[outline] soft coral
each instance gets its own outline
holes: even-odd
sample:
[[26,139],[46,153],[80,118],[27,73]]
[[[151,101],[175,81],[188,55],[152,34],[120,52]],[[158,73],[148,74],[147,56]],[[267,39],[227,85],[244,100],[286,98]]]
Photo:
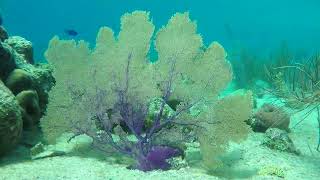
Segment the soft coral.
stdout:
[[[172,68],[168,81],[164,81],[164,86],[162,99],[159,110],[154,117],[152,126],[148,128],[147,127],[144,133],[143,130],[147,116],[149,103],[144,103],[135,98],[130,96],[128,92],[129,90],[130,64],[132,57],[129,53],[127,60],[124,83],[123,87],[119,86],[114,87],[112,91],[116,91],[117,97],[115,104],[108,104],[108,102],[104,101],[108,94],[106,91],[100,90],[97,86],[94,93],[82,93],[81,103],[78,103],[90,107],[95,107],[92,109],[88,109],[90,116],[88,119],[87,123],[75,123],[76,134],[86,134],[94,139],[95,142],[101,145],[110,145],[112,148],[120,153],[128,155],[136,160],[135,168],[144,171],[148,171],[156,169],[166,170],[170,168],[170,164],[166,161],[171,158],[182,155],[184,153],[179,149],[165,145],[154,144],[153,137],[156,133],[175,123],[179,124],[176,120],[180,113],[189,109],[193,105],[187,105],[168,117],[164,118],[164,108],[171,95],[174,68]],[[116,134],[118,135],[120,140],[115,140],[114,135],[114,125],[122,126]],[[93,124],[98,125],[99,129],[98,133],[95,132],[95,128],[89,128]],[[71,93],[79,93],[74,86],[69,88]],[[130,134],[134,135],[136,139],[135,141],[130,140],[129,135]],[[112,107],[112,111],[106,111]],[[77,97],[79,96],[72,95],[72,97]],[[128,132],[123,131],[127,128]]]

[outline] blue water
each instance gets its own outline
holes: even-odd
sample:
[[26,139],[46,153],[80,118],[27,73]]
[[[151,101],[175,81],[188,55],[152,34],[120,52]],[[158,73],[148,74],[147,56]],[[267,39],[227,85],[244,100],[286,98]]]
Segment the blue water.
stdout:
[[314,0],[216,0],[199,0],[195,1],[187,0],[123,0],[119,1],[103,0],[50,0],[0,0],[0,4],[5,26],[11,35],[19,35],[31,40],[34,44],[36,59],[39,60],[43,59],[43,54],[51,37],[57,35],[67,38],[63,33],[64,29],[69,28],[76,29],[79,33],[78,39],[84,39],[90,42],[94,42],[97,31],[102,26],[108,26],[118,31],[119,29],[119,18],[123,13],[132,11],[137,9],[150,11],[154,23],[158,28],[165,24],[172,14],[176,12],[189,11],[192,19],[197,20],[199,32],[204,36],[206,43],[216,40],[222,44],[229,50],[241,46],[255,50],[255,52],[264,54],[279,46],[281,42],[286,41],[290,48],[311,52],[317,50],[320,44],[320,12],[320,0]]

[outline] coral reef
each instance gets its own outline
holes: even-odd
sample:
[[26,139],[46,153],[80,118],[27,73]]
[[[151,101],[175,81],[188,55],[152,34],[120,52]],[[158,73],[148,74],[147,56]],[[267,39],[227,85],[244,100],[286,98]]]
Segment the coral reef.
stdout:
[[269,128],[276,128],[284,130],[288,132],[289,132],[290,116],[285,111],[282,107],[278,107],[274,105],[270,104],[263,104],[263,106],[259,109],[257,111],[254,115],[253,118],[248,121],[254,131],[259,132],[264,132]]
[[55,81],[52,75],[52,71],[49,66],[45,65],[38,65],[36,66],[28,63],[19,55],[5,43],[2,43],[2,47],[5,47],[1,49],[0,48],[1,54],[8,54],[2,57],[1,56],[0,69],[2,69],[0,77],[4,82],[7,87],[16,95],[25,90],[34,90],[38,97],[38,102],[41,111],[41,115],[43,115],[46,109],[46,105],[48,102],[48,93],[53,85],[54,85]]
[[[52,71],[48,65],[34,65],[32,43],[23,38],[18,36],[10,37],[2,26],[0,29],[1,40],[0,45],[0,72],[1,90],[3,97],[2,102],[7,103],[0,107],[1,112],[6,113],[13,117],[5,117],[5,114],[0,118],[1,122],[1,132],[0,136],[1,140],[1,152],[8,151],[12,146],[18,142],[19,137],[23,134],[19,128],[28,129],[37,129],[37,125],[41,117],[44,113],[46,109],[46,105],[48,101],[48,93],[55,82],[52,75]],[[9,88],[10,93],[5,95],[3,94],[8,91],[4,89]],[[11,125],[12,130],[11,135],[8,135],[10,129],[9,125]],[[9,100],[9,96],[12,96],[12,102],[5,102]],[[10,111],[9,107],[13,107],[16,112]],[[6,106],[4,105],[11,103],[11,106]],[[3,147],[9,147],[7,148],[2,148]]]

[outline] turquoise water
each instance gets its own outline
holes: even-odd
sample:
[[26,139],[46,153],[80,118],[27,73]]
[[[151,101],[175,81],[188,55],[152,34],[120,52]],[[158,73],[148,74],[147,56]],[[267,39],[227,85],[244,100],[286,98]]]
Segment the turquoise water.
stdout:
[[166,179],[319,179],[320,175],[320,24],[320,0],[274,0],[210,0],[205,1],[177,0],[95,0],[0,0],[0,179],[53,179]]
[[37,59],[42,59],[42,54],[46,48],[49,40],[55,34],[62,36],[64,28],[71,28],[75,29],[80,33],[78,38],[93,42],[99,27],[104,26],[109,26],[115,30],[119,30],[119,18],[123,13],[135,10],[143,10],[150,11],[154,24],[158,27],[164,25],[171,16],[176,12],[180,12],[189,11],[192,19],[198,20],[198,30],[204,38],[206,43],[216,40],[223,44],[225,48],[229,49],[241,46],[253,49],[258,53],[267,53],[278,47],[282,41],[288,42],[289,46],[295,49],[306,51],[314,51],[319,45],[320,39],[319,30],[320,32],[319,13],[320,2],[316,0],[310,0],[306,1],[298,0],[246,0],[242,1],[228,0],[200,0],[196,1],[186,0],[164,0],[160,1],[140,0],[122,0],[121,2],[108,0],[97,0],[93,1],[83,0],[56,0],[52,1],[32,0],[1,0],[1,8],[4,19],[4,24],[10,33],[20,35],[32,41],[34,45]]

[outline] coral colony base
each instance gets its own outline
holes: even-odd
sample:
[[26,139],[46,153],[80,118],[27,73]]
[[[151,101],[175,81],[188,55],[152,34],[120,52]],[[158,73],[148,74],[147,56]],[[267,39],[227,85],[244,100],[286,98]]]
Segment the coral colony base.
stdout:
[[[171,17],[167,24],[155,32],[155,27],[150,19],[149,13],[144,11],[135,11],[121,16],[121,28],[117,36],[109,27],[103,27],[99,30],[94,48],[90,49],[86,41],[62,40],[57,36],[53,37],[45,54],[48,64],[34,64],[32,44],[23,38],[15,36],[8,36],[4,28],[0,27],[0,98],[0,154],[2,158],[0,165],[0,179],[30,178],[47,179],[192,179],[245,178],[255,179],[266,178],[299,178],[316,179],[319,175],[319,163],[315,163],[320,157],[309,144],[305,146],[305,139],[317,141],[315,121],[308,121],[299,129],[291,129],[291,124],[300,121],[298,113],[293,116],[289,113],[289,108],[274,102],[280,99],[272,94],[256,97],[254,93],[263,91],[233,90],[224,91],[232,80],[234,75],[225,50],[218,42],[212,42],[209,46],[205,46],[194,21],[190,20],[188,13],[177,13]],[[158,54],[157,59],[150,59],[150,54],[153,50]],[[297,164],[306,165],[298,168]]]

